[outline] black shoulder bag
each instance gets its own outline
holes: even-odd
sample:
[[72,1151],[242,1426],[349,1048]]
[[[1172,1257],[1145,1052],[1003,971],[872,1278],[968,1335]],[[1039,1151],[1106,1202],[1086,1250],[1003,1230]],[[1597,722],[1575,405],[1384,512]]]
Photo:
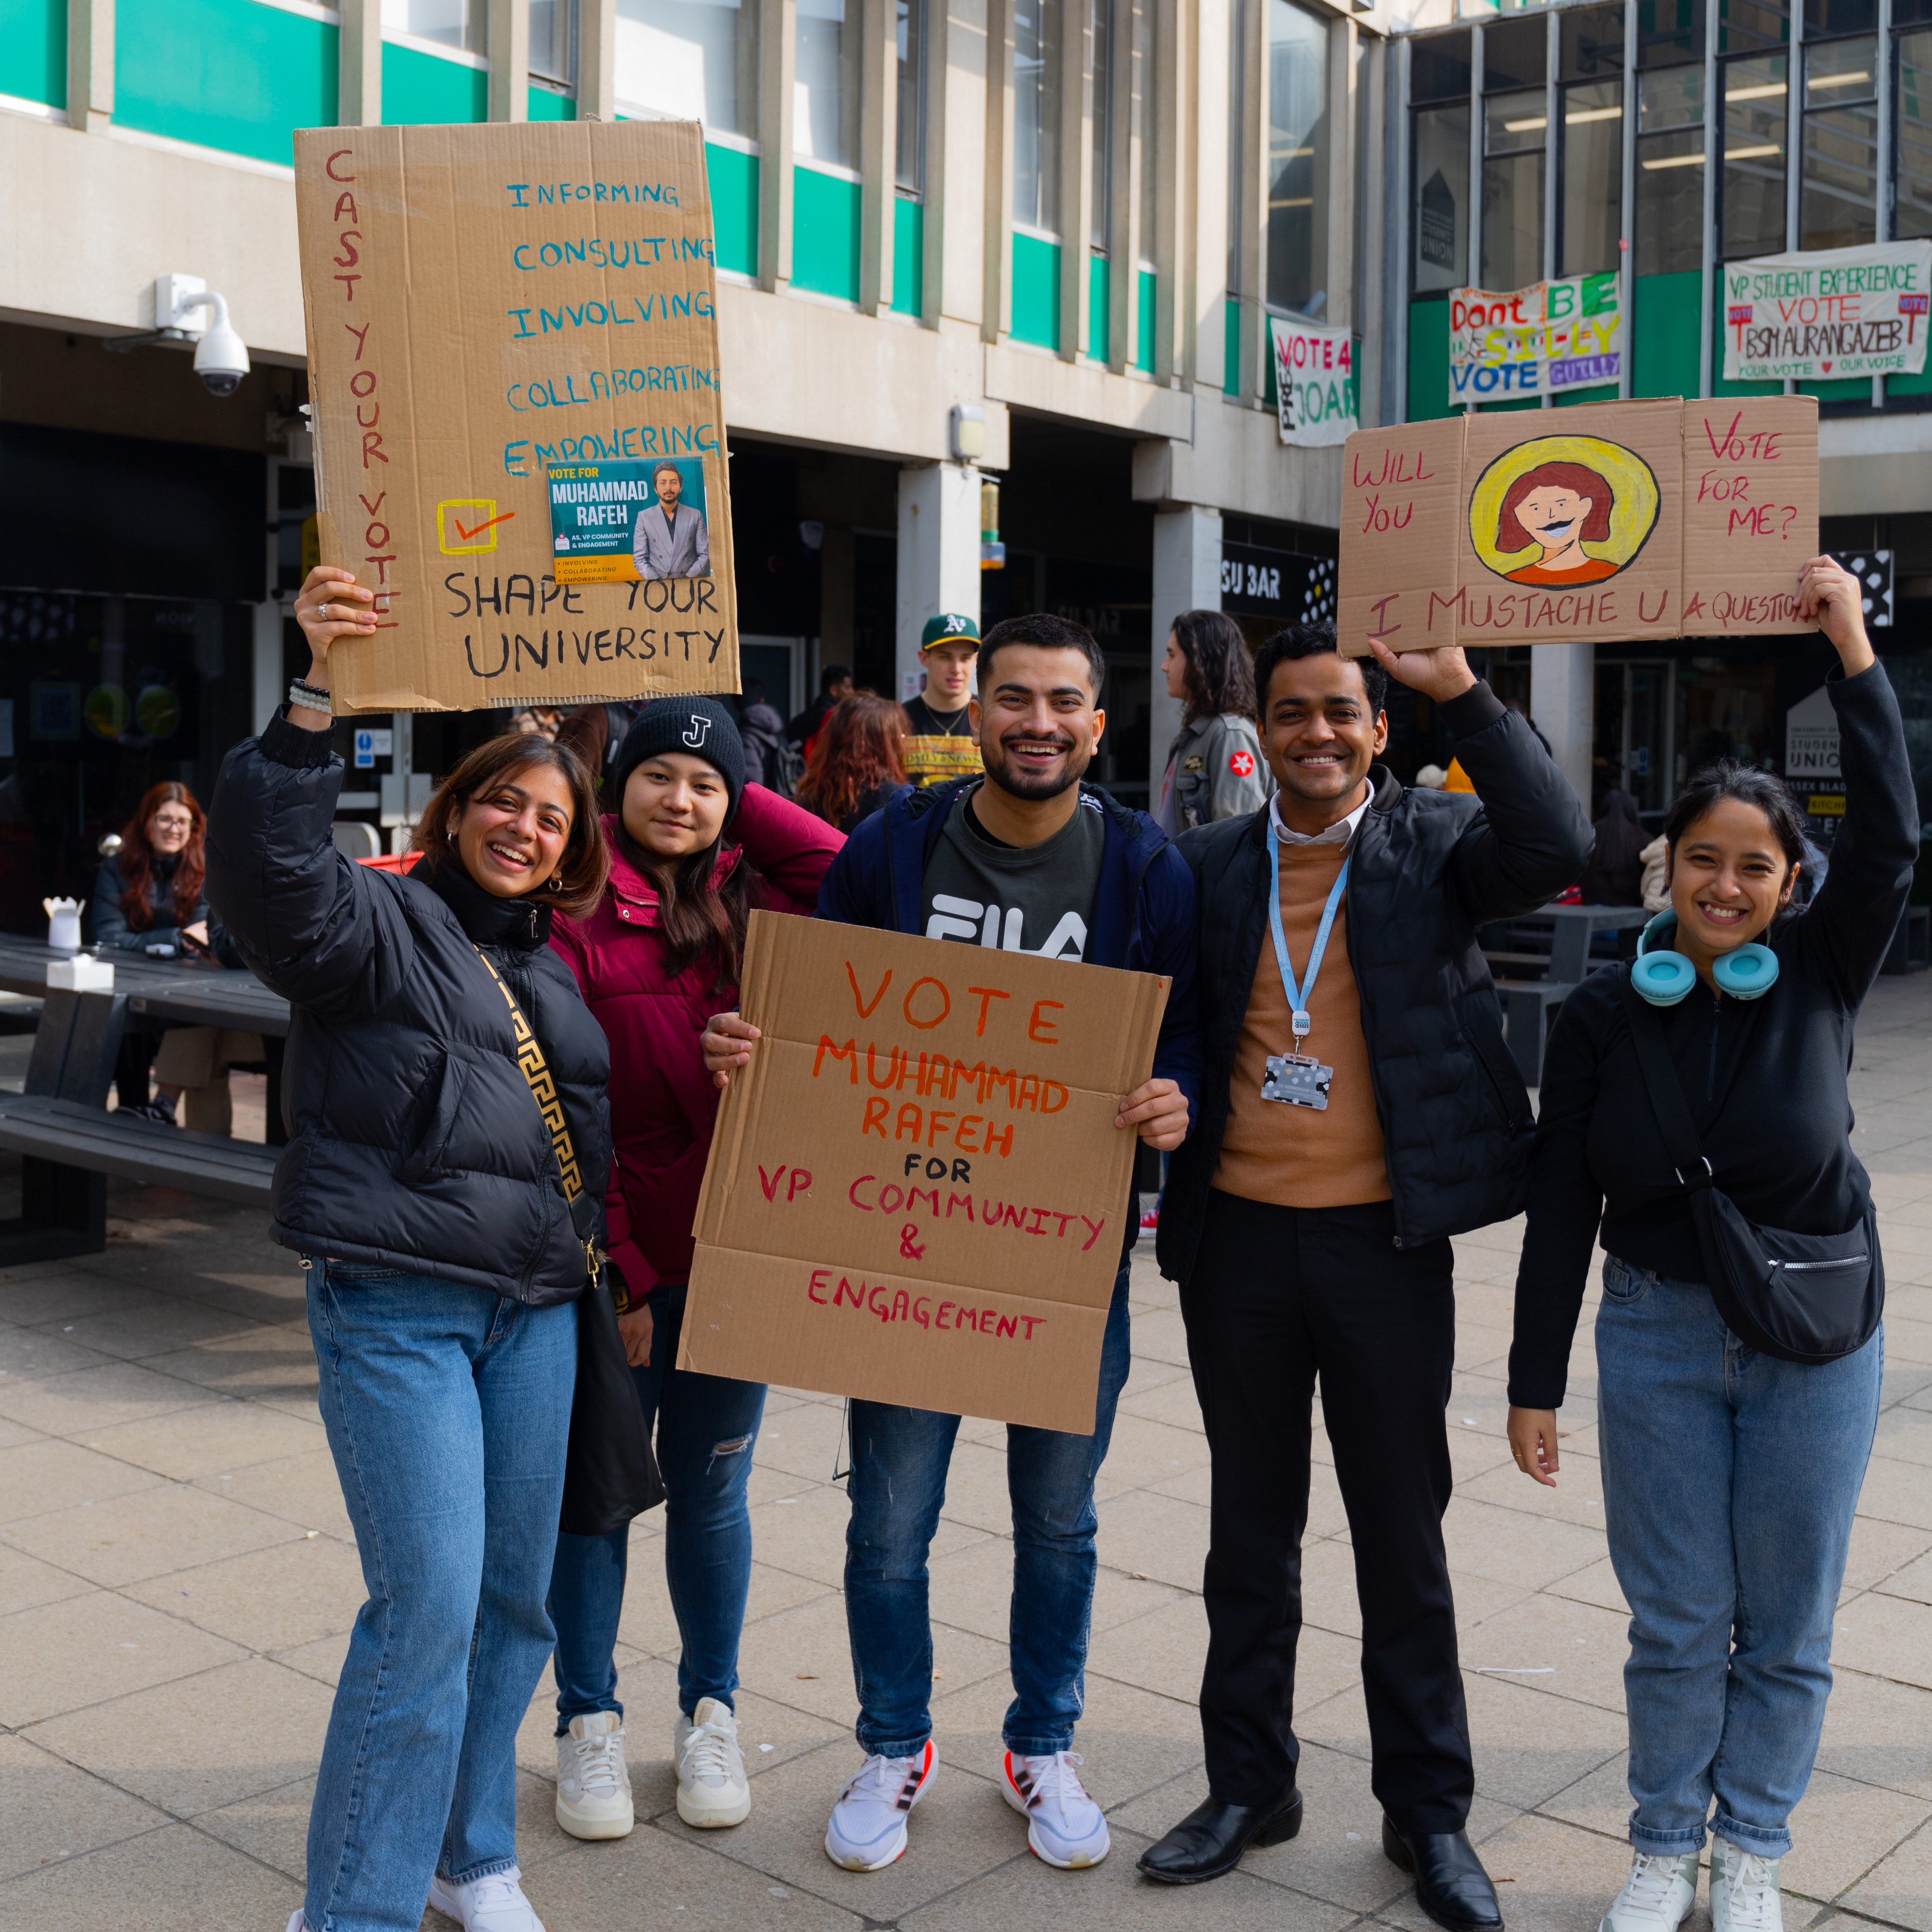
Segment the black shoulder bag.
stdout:
[[584,1191],[558,1094],[538,1040],[508,986],[479,947],[477,952],[506,999],[515,1036],[517,1060],[549,1131],[577,1236],[584,1250],[587,1280],[578,1303],[578,1358],[570,1422],[560,1528],[564,1533],[586,1536],[608,1535],[664,1500],[665,1493],[616,1318],[629,1301],[620,1274],[596,1246],[596,1203]]
[[1810,1366],[1829,1363],[1862,1348],[1877,1329],[1883,1309],[1884,1280],[1874,1205],[1868,1201],[1861,1222],[1843,1234],[1816,1236],[1761,1226],[1748,1220],[1728,1195],[1714,1185],[1712,1166],[1702,1152],[1658,1011],[1637,994],[1624,970],[1622,987],[1641,1075],[1670,1161],[1688,1197],[1713,1298],[1725,1323],[1747,1346],[1782,1360]]

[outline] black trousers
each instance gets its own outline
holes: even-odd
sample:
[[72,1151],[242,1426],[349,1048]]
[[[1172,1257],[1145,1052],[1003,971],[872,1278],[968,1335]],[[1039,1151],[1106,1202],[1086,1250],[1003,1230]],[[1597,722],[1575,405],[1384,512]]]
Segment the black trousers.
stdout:
[[1472,1802],[1473,1773],[1442,1520],[1453,1486],[1444,1418],[1454,1361],[1453,1253],[1447,1239],[1398,1250],[1389,1203],[1306,1210],[1270,1205],[1213,1192],[1196,1272],[1180,1294],[1192,1370],[1212,1454],[1210,1546],[1204,1586],[1210,1637],[1200,1700],[1210,1791],[1222,1802],[1267,1807],[1293,1786],[1300,1750],[1292,1725],[1296,1648],[1301,1623],[1300,1545],[1308,1514],[1312,1396],[1317,1382],[1351,1531],[1363,1625],[1362,1664],[1376,1798],[1398,1827],[1424,1834],[1461,1830]]

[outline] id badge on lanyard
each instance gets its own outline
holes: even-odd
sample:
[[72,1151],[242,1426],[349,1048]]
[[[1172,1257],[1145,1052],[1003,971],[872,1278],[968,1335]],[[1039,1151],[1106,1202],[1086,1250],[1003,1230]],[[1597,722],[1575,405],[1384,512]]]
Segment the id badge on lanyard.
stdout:
[[1280,840],[1271,821],[1268,830],[1273,880],[1269,911],[1270,933],[1290,1012],[1295,1051],[1268,1058],[1261,1091],[1264,1100],[1326,1111],[1334,1069],[1304,1049],[1312,1031],[1311,998],[1337,910],[1343,899],[1350,860],[1346,857],[1328,896],[1307,963],[1305,980],[1298,985],[1289,958],[1280,906]]

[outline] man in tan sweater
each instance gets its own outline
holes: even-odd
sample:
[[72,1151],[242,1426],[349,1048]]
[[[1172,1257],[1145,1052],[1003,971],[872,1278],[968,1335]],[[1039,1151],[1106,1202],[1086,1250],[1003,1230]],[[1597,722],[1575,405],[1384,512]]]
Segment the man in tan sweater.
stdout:
[[[1180,1282],[1192,1370],[1213,1454],[1210,1544],[1204,1588],[1210,1636],[1201,1700],[1210,1796],[1142,1858],[1142,1871],[1168,1883],[1198,1882],[1232,1870],[1246,1847],[1293,1838],[1301,1820],[1292,1705],[1316,1387],[1349,1524],[1362,1614],[1364,1681],[1385,1854],[1414,1875],[1422,1909],[1452,1932],[1496,1932],[1496,1894],[1464,1832],[1474,1782],[1441,1522],[1452,1484],[1444,1414],[1454,1358],[1452,1235],[1516,1211],[1533,1130],[1475,929],[1541,905],[1580,874],[1591,852],[1588,821],[1544,748],[1450,649],[1345,660],[1328,626],[1306,626],[1270,638],[1256,662],[1262,741],[1279,790],[1261,812],[1184,834],[1180,848],[1198,883],[1204,1071],[1200,1121],[1172,1161],[1159,1232],[1162,1271]],[[1383,698],[1391,675],[1434,701],[1474,793],[1407,790],[1376,760],[1388,739]]]

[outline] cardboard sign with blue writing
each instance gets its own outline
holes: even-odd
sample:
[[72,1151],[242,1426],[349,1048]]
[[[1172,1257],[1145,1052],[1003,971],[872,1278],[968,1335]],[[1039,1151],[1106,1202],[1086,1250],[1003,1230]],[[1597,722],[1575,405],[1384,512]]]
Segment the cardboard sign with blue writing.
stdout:
[[1113,1125],[1120,1097],[1148,1078],[1169,982],[1156,976],[754,910],[745,959],[740,1007],[763,1035],[723,1097],[698,1205],[696,1252],[677,1366],[699,1372],[1089,1435],[1094,1430],[1101,1345],[1132,1202],[1135,1132]]
[[628,121],[328,128],[296,134],[296,194],[316,449],[320,561],[348,568],[376,593],[375,635],[341,641],[331,655],[338,712],[556,705],[683,692],[735,692],[739,676],[712,221],[701,130],[696,122]]

